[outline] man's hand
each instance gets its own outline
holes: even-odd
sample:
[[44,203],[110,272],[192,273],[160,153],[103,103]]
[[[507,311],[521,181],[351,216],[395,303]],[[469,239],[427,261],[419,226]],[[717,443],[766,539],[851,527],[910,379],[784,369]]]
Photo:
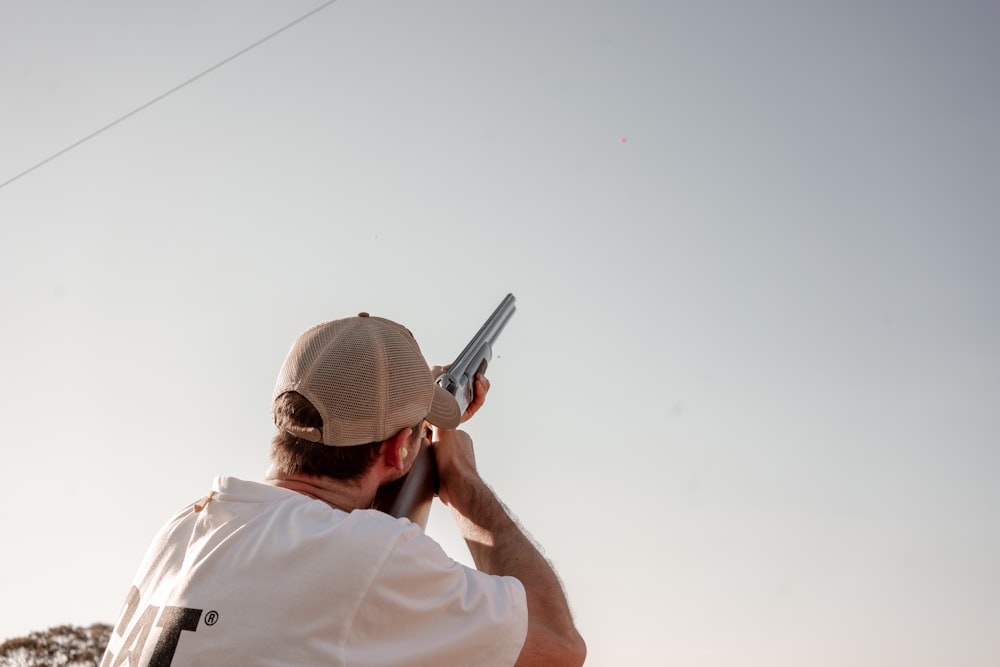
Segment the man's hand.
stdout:
[[482,406],[485,402],[486,396],[489,390],[490,386],[489,380],[482,374],[476,374],[474,381],[474,395],[473,400],[466,409],[462,416],[461,421],[463,423],[471,418]]
[[466,489],[469,478],[478,478],[472,439],[466,432],[458,430],[440,429],[434,428],[433,433],[434,458],[437,466],[439,483],[438,496],[447,506],[462,505],[467,494]]
[[[474,378],[473,393],[473,399],[464,412],[460,421],[463,423],[472,417],[483,405],[490,386],[489,380],[483,374],[477,373]],[[438,378],[448,370],[451,364],[447,366],[433,366],[431,369],[432,377]]]

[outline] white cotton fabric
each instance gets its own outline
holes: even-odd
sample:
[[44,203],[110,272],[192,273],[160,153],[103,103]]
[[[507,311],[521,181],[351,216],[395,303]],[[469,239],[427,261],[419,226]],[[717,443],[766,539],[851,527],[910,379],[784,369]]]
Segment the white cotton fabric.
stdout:
[[[527,633],[527,607],[523,585],[515,578],[488,575],[454,562],[417,524],[372,510],[345,513],[302,494],[263,484],[222,476],[213,482],[213,498],[200,512],[192,505],[172,518],[154,540],[135,579],[140,601],[130,624],[118,623],[107,652],[122,659],[129,651],[136,658],[138,633],[129,628],[149,605],[182,607],[202,611],[196,630],[180,632],[172,665],[269,666],[327,665],[348,667],[403,666],[509,666],[515,663]],[[140,664],[146,664],[160,628],[154,627],[145,643]]]

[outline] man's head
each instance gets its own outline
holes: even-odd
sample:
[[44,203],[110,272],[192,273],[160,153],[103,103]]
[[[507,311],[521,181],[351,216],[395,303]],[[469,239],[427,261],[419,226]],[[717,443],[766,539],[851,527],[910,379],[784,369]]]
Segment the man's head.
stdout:
[[[457,403],[449,393],[435,384],[429,367],[411,333],[399,324],[362,313],[357,316],[331,321],[312,327],[297,338],[286,358],[275,385],[273,416],[279,433],[275,441],[304,441],[339,448],[379,443],[426,420],[437,426],[454,429],[461,417]],[[315,413],[289,407],[304,405],[295,395],[304,399]],[[331,452],[335,461],[341,454]]]

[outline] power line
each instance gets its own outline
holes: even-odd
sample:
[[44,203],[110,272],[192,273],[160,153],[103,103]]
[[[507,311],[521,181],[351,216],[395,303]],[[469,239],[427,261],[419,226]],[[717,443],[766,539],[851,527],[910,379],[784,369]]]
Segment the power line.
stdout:
[[337,0],[328,0],[319,6],[262,38],[169,90],[152,99],[104,126],[44,159],[0,184],[1,189],[54,160],[155,104],[232,61],[333,4]]

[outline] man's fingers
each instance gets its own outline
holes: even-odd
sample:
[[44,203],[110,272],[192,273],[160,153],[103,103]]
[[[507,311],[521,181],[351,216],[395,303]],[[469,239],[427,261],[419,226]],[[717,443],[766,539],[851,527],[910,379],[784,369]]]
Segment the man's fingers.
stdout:
[[474,381],[473,401],[467,407],[462,417],[462,422],[466,421],[474,415],[483,405],[490,387],[489,381],[483,374],[476,374]]

